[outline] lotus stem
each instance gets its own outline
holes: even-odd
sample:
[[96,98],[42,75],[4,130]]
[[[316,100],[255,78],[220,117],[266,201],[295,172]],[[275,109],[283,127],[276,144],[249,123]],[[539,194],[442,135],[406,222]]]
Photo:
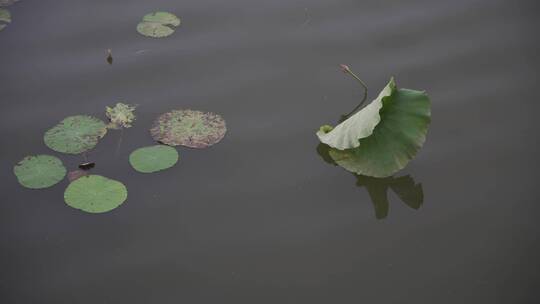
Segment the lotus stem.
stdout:
[[366,84],[355,74],[352,71],[347,65],[341,64],[340,66],[343,72],[350,75],[360,83],[364,89],[364,95],[362,100],[349,114],[345,115],[345,119],[348,118],[358,111],[362,106],[366,100],[367,98],[368,88]]

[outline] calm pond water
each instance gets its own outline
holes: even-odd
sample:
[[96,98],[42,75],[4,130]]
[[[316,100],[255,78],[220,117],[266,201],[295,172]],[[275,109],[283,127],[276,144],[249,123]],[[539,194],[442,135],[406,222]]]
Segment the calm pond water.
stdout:
[[[285,1],[209,0],[187,1],[23,0],[10,7],[14,22],[0,33],[1,159],[0,299],[5,303],[534,303],[540,278],[537,157],[539,153],[535,117],[540,111],[535,85],[538,81],[537,5],[532,1],[472,0],[440,1],[426,0],[404,1],[313,0]],[[321,124],[334,123],[342,114],[352,109],[362,97],[361,87],[337,69],[340,63],[349,64],[369,86],[372,99],[393,74],[399,86],[427,90],[431,97],[433,118],[426,144],[414,161],[394,177],[408,176],[422,185],[424,203],[408,206],[389,190],[388,209],[374,205],[365,187],[386,187],[385,181],[360,178],[325,162],[317,152],[318,140],[314,133]],[[136,125],[125,131],[119,154],[114,154],[120,133],[111,131],[88,156],[97,164],[93,172],[124,182],[129,190],[128,201],[112,212],[99,215],[86,214],[65,205],[62,195],[68,180],[46,190],[27,190],[18,184],[11,167],[25,155],[47,153],[61,157],[69,169],[75,168],[82,157],[61,155],[48,149],[42,142],[42,133],[66,116],[83,113],[104,117],[104,108],[120,100],[139,105]],[[178,108],[213,111],[224,116],[229,129],[224,141],[204,151],[179,148],[180,162],[175,168],[151,176],[137,173],[128,165],[128,154],[136,148],[152,144],[148,130],[157,114]],[[149,39],[138,34],[134,28],[143,15],[154,10],[171,11],[184,21],[174,35],[165,39]],[[113,49],[114,62],[111,67],[106,61],[106,49]]]

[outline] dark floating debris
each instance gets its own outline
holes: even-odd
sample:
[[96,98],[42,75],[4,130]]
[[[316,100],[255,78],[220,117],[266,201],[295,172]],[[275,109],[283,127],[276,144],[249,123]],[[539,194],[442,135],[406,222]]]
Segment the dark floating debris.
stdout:
[[109,64],[112,65],[113,62],[112,51],[113,50],[109,49],[107,50],[107,54],[108,54],[106,59]]
[[84,170],[89,170],[95,167],[95,163],[93,162],[86,162],[78,165],[79,169]]

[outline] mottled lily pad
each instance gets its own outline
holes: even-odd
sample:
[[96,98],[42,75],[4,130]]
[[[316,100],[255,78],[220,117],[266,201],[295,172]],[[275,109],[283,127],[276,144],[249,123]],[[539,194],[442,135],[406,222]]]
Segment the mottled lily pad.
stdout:
[[110,211],[121,205],[127,198],[127,188],[121,182],[98,175],[89,175],[87,176],[83,176],[71,182],[65,191],[64,198],[66,204],[74,208],[90,213],[101,213]]
[[108,128],[113,129],[130,128],[132,124],[136,117],[135,118],[134,112],[136,107],[126,104],[122,103],[118,103],[113,107],[106,107],[106,115],[110,122]]
[[47,146],[53,150],[64,153],[73,154],[79,154],[95,147],[99,139],[103,137],[107,131],[107,125],[102,121],[94,117],[83,115],[69,116],[63,120],[57,125],[46,132],[44,136],[44,141]]
[[148,14],[144,16],[142,21],[137,25],[137,31],[141,34],[145,36],[159,38],[165,37],[171,35],[180,24],[181,22],[179,18],[173,14],[166,12],[154,12]]
[[56,157],[49,155],[38,155],[36,156],[28,156],[21,160],[18,164],[14,166],[14,173],[22,186],[33,189],[40,189],[49,187],[55,185],[63,179],[66,174],[66,169],[61,160]]
[[153,146],[140,148],[132,152],[129,157],[129,161],[133,168],[137,171],[143,173],[151,173],[167,169],[173,166],[177,163],[179,157],[177,152],[175,148],[169,146],[161,145],[155,145]]
[[225,136],[226,130],[225,120],[219,115],[214,113],[189,110],[175,110],[163,114],[156,119],[150,131],[154,140],[172,146],[181,145],[193,148],[205,148],[213,145],[217,143]]

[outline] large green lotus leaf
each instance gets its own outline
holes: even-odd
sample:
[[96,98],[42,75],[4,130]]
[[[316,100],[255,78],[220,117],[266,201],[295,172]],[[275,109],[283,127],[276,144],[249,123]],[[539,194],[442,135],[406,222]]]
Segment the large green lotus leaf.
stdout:
[[317,132],[317,135],[322,143],[326,144],[333,148],[341,150],[349,149],[358,147],[360,144],[360,139],[365,138],[371,135],[375,127],[380,121],[379,111],[383,106],[383,99],[391,95],[395,90],[396,86],[393,77],[386,86],[380,93],[377,98],[368,105],[338,125],[328,132],[322,129]]
[[360,144],[357,148],[344,150],[332,149],[328,152],[337,164],[349,171],[359,174],[376,177],[387,177],[404,168],[407,164],[413,158],[424,143],[431,119],[430,100],[425,92],[406,89],[394,89],[391,95],[382,99],[383,105],[380,111],[380,122],[374,129],[370,136],[360,139]]
[[220,115],[208,112],[195,111],[191,110],[175,110],[163,114],[156,119],[150,131],[154,140],[172,146],[181,145],[193,148],[205,148],[217,143],[225,136],[226,130],[225,120]]
[[132,126],[132,124],[136,117],[135,118],[134,112],[136,107],[126,104],[122,103],[118,103],[113,107],[106,107],[106,115],[110,122],[107,128],[115,129],[128,128]]
[[141,34],[149,37],[160,38],[168,36],[174,33],[176,27],[180,26],[180,19],[174,15],[170,13],[166,12],[153,12],[155,13],[150,13],[144,16],[142,21],[137,25],[137,31]]
[[44,136],[44,141],[47,146],[53,150],[64,153],[73,154],[79,154],[95,147],[99,139],[103,137],[107,131],[107,125],[99,119],[94,117],[83,115],[69,116],[63,120],[57,125],[46,132]]
[[101,213],[110,211],[116,208],[124,202],[127,198],[127,190],[124,184],[118,181],[98,175],[89,175],[87,176],[83,176],[71,182],[64,192],[64,199],[67,205],[85,212],[92,213]]
[[10,12],[6,9],[1,9],[0,7],[0,22],[10,23],[11,21],[11,16]]
[[177,152],[175,148],[169,146],[161,145],[155,145],[153,146],[140,148],[132,152],[129,157],[129,161],[133,168],[137,171],[143,173],[151,173],[167,169],[173,166],[177,163],[179,157]]
[[67,171],[61,160],[56,157],[49,155],[39,155],[35,156],[28,156],[21,160],[18,164],[14,166],[14,173],[22,186],[33,189],[40,189],[49,187],[55,185],[63,179]]

